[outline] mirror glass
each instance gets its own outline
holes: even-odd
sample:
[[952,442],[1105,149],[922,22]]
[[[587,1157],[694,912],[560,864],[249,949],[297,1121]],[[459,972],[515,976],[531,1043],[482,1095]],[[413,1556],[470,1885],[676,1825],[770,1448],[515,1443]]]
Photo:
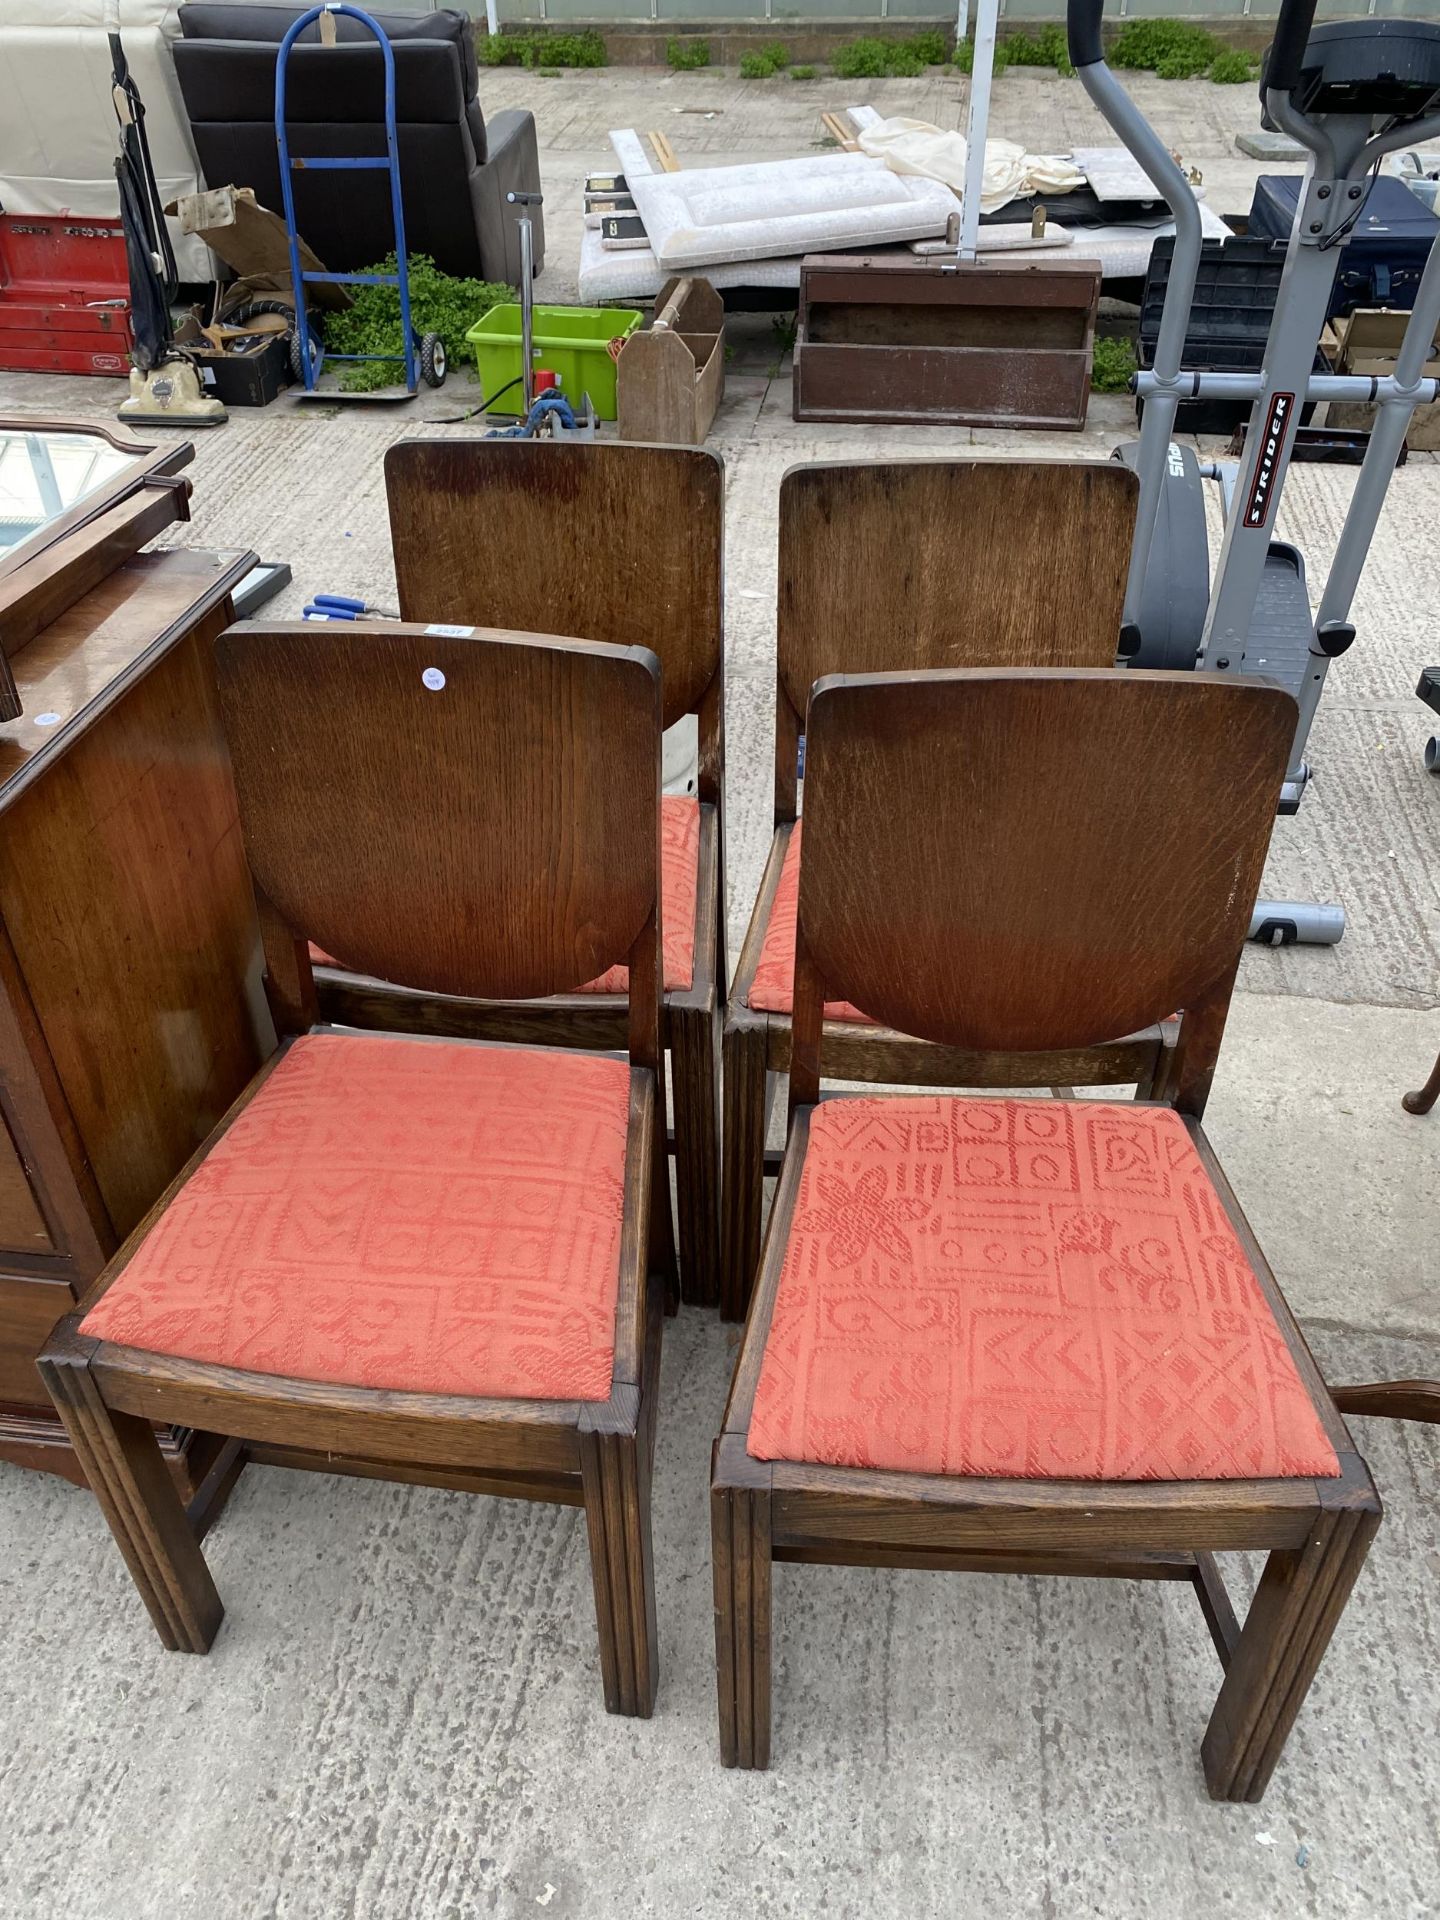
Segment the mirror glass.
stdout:
[[101,435],[41,428],[27,431],[10,426],[0,429],[0,559],[110,482],[135,459],[135,455],[113,446]]

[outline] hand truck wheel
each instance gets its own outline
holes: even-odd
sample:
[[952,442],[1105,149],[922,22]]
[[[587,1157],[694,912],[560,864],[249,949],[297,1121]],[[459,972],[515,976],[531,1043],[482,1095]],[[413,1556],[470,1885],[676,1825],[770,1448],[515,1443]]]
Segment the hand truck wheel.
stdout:
[[292,377],[295,383],[305,385],[306,348],[308,344],[312,380],[318,380],[324,359],[324,346],[312,329],[302,329],[298,324],[291,333],[289,344],[289,360]]
[[422,338],[420,346],[420,373],[424,383],[434,389],[443,385],[446,376],[447,366],[446,354],[443,340],[437,332],[428,332]]

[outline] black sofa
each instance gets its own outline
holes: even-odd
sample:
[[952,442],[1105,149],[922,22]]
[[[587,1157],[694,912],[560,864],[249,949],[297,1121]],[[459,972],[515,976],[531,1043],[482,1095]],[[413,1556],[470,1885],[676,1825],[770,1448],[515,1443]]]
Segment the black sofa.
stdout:
[[[375,14],[393,44],[397,129],[407,247],[430,255],[446,272],[517,284],[520,270],[516,210],[506,203],[506,192],[540,190],[535,120],[529,111],[502,111],[487,123],[478,104],[478,72],[471,22],[461,11],[444,10],[425,15]],[[192,0],[178,9],[181,37],[172,44],[176,71],[206,184],[250,187],[264,206],[283,210],[273,116],[277,45],[303,7]],[[336,15],[337,45],[321,46],[316,21],[294,45],[287,66],[287,132],[292,157],[385,154],[383,64],[380,46],[359,21]],[[359,270],[391,250],[393,229],[388,174],[368,169],[293,172],[298,229],[329,269]],[[536,273],[544,262],[543,224],[538,207],[531,210]]]

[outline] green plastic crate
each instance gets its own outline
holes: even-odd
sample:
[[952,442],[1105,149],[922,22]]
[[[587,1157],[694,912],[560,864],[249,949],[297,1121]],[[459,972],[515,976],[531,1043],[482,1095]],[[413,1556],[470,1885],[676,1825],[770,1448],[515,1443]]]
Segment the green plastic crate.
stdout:
[[[561,394],[578,410],[583,395],[588,391],[598,419],[612,421],[617,418],[616,365],[609,342],[622,340],[639,325],[640,314],[616,310],[536,305],[532,313],[532,367],[551,370],[559,376]],[[482,394],[487,398],[521,376],[521,306],[507,303],[490,309],[467,331],[466,340],[474,346]],[[520,416],[524,411],[522,391],[518,383],[487,409],[493,414]]]

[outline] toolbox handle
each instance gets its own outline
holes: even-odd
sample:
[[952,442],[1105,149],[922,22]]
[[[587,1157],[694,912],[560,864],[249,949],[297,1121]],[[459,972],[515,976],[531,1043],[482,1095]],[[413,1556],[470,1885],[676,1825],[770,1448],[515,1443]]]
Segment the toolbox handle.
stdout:
[[681,310],[693,291],[694,281],[690,278],[682,278],[676,282],[662,309],[656,313],[653,323],[653,330],[667,330],[678,325],[681,317]]

